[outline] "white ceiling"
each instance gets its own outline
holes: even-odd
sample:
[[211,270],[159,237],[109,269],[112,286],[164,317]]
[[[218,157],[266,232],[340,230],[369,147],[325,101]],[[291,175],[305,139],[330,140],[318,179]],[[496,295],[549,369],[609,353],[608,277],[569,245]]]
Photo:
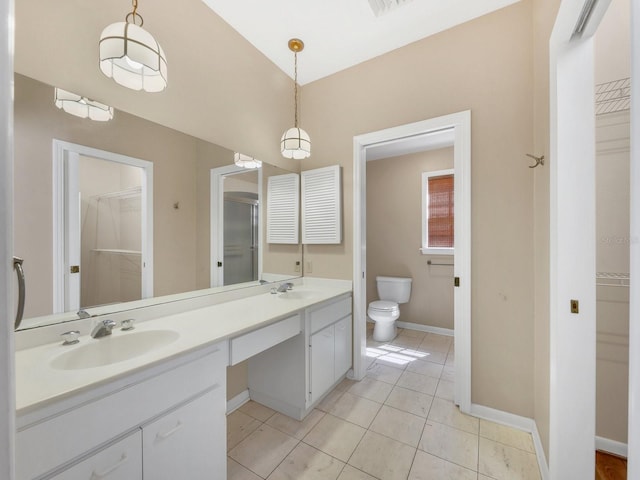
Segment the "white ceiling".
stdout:
[[298,57],[298,82],[302,85],[327,76],[390,51],[514,3],[520,0],[412,0],[377,17],[366,0],[202,0],[231,26],[288,75],[293,78],[293,55],[287,47],[288,40],[295,37],[303,39],[306,48]]

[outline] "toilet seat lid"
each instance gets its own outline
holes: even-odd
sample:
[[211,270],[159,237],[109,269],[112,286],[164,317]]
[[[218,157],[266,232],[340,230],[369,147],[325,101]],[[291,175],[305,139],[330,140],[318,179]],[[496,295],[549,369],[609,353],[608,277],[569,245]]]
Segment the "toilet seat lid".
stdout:
[[370,303],[369,308],[375,310],[388,312],[386,311],[393,311],[398,309],[398,305],[396,302],[380,300]]

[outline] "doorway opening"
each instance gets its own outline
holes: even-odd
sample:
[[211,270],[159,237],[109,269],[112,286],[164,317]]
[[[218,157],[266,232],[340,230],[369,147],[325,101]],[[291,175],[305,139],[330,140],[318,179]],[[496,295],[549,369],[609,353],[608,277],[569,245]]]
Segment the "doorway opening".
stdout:
[[210,287],[218,287],[259,280],[262,269],[262,252],[259,247],[262,230],[260,219],[260,200],[262,192],[262,169],[249,170],[235,165],[216,168],[211,170],[211,229],[210,236],[211,244]]
[[367,236],[366,197],[367,161],[382,158],[440,148],[453,147],[454,185],[454,225],[453,270],[456,286],[454,290],[455,402],[467,414],[471,409],[471,287],[471,225],[470,221],[471,205],[471,143],[471,115],[470,110],[432,119],[361,135],[354,138],[354,289],[354,379],[363,379],[367,368],[366,345],[367,293]]
[[137,300],[153,296],[153,282],[152,163],[142,160],[92,148],[55,140],[54,145],[54,295],[54,313],[76,311],[94,306]]

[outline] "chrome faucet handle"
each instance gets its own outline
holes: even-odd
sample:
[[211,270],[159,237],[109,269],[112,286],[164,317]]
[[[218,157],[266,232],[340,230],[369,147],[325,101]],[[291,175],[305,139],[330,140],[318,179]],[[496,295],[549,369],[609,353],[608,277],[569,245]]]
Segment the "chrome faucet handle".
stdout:
[[126,319],[121,322],[121,330],[126,331],[132,330],[135,328],[134,325],[134,319]]
[[111,335],[113,329],[116,325],[116,321],[109,319],[105,319],[97,323],[93,329],[91,334],[92,338],[99,338],[104,336]]
[[64,340],[62,345],[66,346],[75,344],[79,343],[79,340],[80,332],[76,330],[72,330],[74,331],[69,331],[61,334],[61,336]]

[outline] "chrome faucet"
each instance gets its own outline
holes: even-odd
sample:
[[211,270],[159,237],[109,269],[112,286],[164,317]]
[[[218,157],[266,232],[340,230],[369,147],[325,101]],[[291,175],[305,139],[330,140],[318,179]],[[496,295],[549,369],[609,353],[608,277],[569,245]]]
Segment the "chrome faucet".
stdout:
[[285,292],[292,289],[293,288],[293,284],[289,282],[285,282],[285,283],[280,284],[277,289],[277,292]]
[[106,319],[97,323],[93,329],[91,333],[91,338],[99,338],[112,334],[112,329],[116,326],[116,322],[110,319]]

